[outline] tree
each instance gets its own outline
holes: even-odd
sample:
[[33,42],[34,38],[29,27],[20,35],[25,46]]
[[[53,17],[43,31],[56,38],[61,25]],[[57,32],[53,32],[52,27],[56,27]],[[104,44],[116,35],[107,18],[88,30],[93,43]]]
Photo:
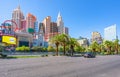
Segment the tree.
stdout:
[[102,42],[99,46],[100,50],[100,52],[104,52],[105,51],[105,47],[103,43]]
[[99,44],[95,41],[91,43],[93,44],[90,45],[91,50],[94,52],[99,51]]
[[54,43],[56,47],[56,54],[58,57],[58,48],[60,44],[60,35],[58,35],[54,36],[54,37],[50,39],[50,41],[53,45]]
[[75,52],[80,52],[81,51],[81,47],[79,46],[75,46],[74,48]]
[[104,43],[104,45],[107,50],[108,54],[112,53],[111,52],[111,49],[113,45],[112,41],[110,41],[106,40]]
[[69,36],[65,34],[61,34],[60,37],[60,43],[63,47],[64,56],[66,53],[66,47],[69,41]]
[[75,48],[74,48],[76,52],[84,52],[85,50],[86,49],[82,46],[75,46]]
[[71,52],[71,56],[73,56],[74,52],[74,47],[79,45],[79,44],[75,38],[70,38],[70,39],[69,43]]
[[113,42],[114,44],[114,48],[116,52],[116,54],[118,54],[119,44],[119,40],[117,39]]

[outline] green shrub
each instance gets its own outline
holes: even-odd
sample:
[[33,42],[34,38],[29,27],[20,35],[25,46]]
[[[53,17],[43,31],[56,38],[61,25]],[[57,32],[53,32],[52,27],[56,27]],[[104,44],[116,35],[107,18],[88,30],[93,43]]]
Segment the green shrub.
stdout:
[[19,51],[21,49],[18,47],[14,50]]
[[106,55],[110,55],[111,54],[107,52],[103,53]]
[[54,53],[53,56],[56,56]]
[[41,57],[45,57],[45,55],[41,55]]
[[44,55],[47,57],[48,57],[48,55]]
[[100,55],[106,55],[104,53],[106,52],[101,52]]
[[24,51],[24,46],[22,47],[20,47],[20,51]]
[[25,47],[25,51],[30,51],[30,48],[29,47]]
[[44,47],[43,46],[42,51],[46,52],[44,51],[47,51],[47,49],[48,48]]
[[30,48],[29,47],[21,46],[23,47],[18,47],[14,50],[19,51],[30,51]]
[[47,51],[52,52],[56,50],[51,46],[48,46]]
[[35,46],[30,49],[33,51],[42,51],[43,49],[44,48],[39,46]]
[[33,51],[37,51],[37,49],[38,51],[37,46],[35,46],[30,49]]

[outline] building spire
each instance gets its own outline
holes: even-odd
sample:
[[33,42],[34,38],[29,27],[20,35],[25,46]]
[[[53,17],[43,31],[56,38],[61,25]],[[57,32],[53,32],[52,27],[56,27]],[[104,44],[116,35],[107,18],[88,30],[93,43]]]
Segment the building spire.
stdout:
[[18,9],[20,9],[20,0],[18,0]]
[[61,17],[60,11],[59,10],[58,17]]
[[20,9],[20,5],[18,5],[18,9]]

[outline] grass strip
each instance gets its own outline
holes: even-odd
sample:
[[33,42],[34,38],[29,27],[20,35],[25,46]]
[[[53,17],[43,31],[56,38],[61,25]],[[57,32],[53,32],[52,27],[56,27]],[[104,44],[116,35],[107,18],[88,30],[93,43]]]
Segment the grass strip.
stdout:
[[31,56],[33,55],[28,56],[24,55],[26,56],[8,56],[5,58],[3,59],[13,59],[26,58],[38,58],[42,56]]

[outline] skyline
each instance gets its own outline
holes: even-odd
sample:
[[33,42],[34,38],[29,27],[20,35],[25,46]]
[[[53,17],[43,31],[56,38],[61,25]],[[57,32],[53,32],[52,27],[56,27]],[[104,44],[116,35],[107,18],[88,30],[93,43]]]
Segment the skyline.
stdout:
[[[19,4],[24,15],[25,17],[29,12],[36,16],[38,21],[42,22],[45,17],[50,16],[52,17],[52,21],[56,22],[57,18],[57,16],[60,10],[65,26],[69,28],[69,33],[71,37],[73,37],[77,38],[80,36],[85,37],[90,39],[91,37],[91,33],[94,31],[98,31],[102,36],[103,38],[104,28],[105,28],[114,24],[116,24],[118,31],[117,29],[118,36],[119,38],[120,30],[119,32],[120,26],[120,13],[119,8],[120,10],[120,4],[119,6],[120,1],[116,0],[117,1],[109,0],[102,0],[98,1],[94,0],[88,1],[90,0],[69,0],[69,3],[68,1],[58,0],[55,1],[51,0],[52,1],[44,0],[35,0],[37,1],[32,0],[28,1],[24,1],[20,0],[21,1],[15,0],[10,0],[12,1],[6,0],[1,0],[0,7],[1,11],[2,9],[0,16],[0,24],[4,22],[5,20],[12,19],[12,13],[14,9],[18,7]],[[4,6],[7,5],[8,7]]]

